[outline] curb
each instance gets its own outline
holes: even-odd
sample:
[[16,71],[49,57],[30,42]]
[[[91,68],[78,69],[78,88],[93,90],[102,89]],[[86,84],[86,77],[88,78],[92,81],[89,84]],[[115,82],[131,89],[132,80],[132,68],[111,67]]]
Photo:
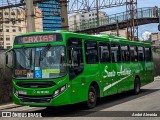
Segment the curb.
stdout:
[[13,103],[9,104],[3,105],[0,105],[0,110],[2,110],[14,108],[21,107],[20,105],[17,105]]

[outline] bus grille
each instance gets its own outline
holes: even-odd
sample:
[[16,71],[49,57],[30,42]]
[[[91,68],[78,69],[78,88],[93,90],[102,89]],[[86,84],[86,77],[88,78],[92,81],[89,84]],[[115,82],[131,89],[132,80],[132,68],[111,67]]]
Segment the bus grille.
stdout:
[[53,97],[51,96],[43,96],[45,97],[39,96],[28,96],[22,95],[18,95],[18,96],[22,102],[26,102],[37,103],[49,103]]
[[20,87],[27,88],[46,88],[51,87],[55,85],[57,85],[53,82],[17,82],[16,85]]

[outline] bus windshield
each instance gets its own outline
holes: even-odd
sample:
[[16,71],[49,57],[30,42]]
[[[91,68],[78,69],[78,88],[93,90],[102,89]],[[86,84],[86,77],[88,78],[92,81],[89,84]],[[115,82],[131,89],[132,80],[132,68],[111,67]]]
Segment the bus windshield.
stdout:
[[14,50],[15,54],[15,66],[14,77],[15,77],[19,79],[36,79],[51,78],[55,78],[64,76],[66,73],[66,62],[65,51],[65,47],[63,46],[46,46],[46,47],[28,48],[24,48],[16,49]]

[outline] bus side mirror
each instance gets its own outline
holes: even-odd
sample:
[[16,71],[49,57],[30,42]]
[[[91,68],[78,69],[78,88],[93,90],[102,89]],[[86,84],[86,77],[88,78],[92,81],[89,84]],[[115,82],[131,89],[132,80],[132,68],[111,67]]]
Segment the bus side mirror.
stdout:
[[8,69],[13,69],[14,64],[13,53],[12,49],[8,51],[5,53],[5,61],[6,67],[10,68]]

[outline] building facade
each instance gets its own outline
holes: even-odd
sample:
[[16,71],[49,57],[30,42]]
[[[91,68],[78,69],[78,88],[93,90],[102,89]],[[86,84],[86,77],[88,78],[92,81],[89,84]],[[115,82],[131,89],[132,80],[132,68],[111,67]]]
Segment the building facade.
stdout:
[[[8,49],[12,47],[13,45],[13,41],[14,37],[20,34],[22,34],[28,32],[27,27],[26,20],[25,16],[26,18],[26,11],[21,9],[12,9],[14,10],[5,9],[5,11],[0,11],[0,15],[2,16],[0,22],[1,20],[0,27],[0,48],[3,49]],[[39,32],[37,31],[42,31],[42,21],[41,10],[39,8],[35,8],[35,17],[36,15],[35,23],[36,31]]]
[[160,32],[156,33],[152,33],[151,36],[151,40],[153,44],[153,46],[160,46]]
[[42,11],[43,15],[43,31],[49,31],[60,30],[62,26],[61,23],[61,10],[60,3],[56,2],[56,0],[51,0],[46,2],[40,3],[37,5]]
[[127,29],[126,28],[124,29],[119,29],[119,30],[117,34],[117,30],[114,30],[102,32],[99,34],[107,34],[115,36],[124,37],[122,38],[127,38]]
[[106,12],[99,11],[99,15],[98,16],[99,16],[99,20],[97,21],[97,12],[95,11],[91,11],[93,12],[84,13],[80,14],[82,13],[78,13],[69,17],[69,31],[83,30],[84,29],[96,27],[100,25],[101,26],[107,24],[107,17]]

